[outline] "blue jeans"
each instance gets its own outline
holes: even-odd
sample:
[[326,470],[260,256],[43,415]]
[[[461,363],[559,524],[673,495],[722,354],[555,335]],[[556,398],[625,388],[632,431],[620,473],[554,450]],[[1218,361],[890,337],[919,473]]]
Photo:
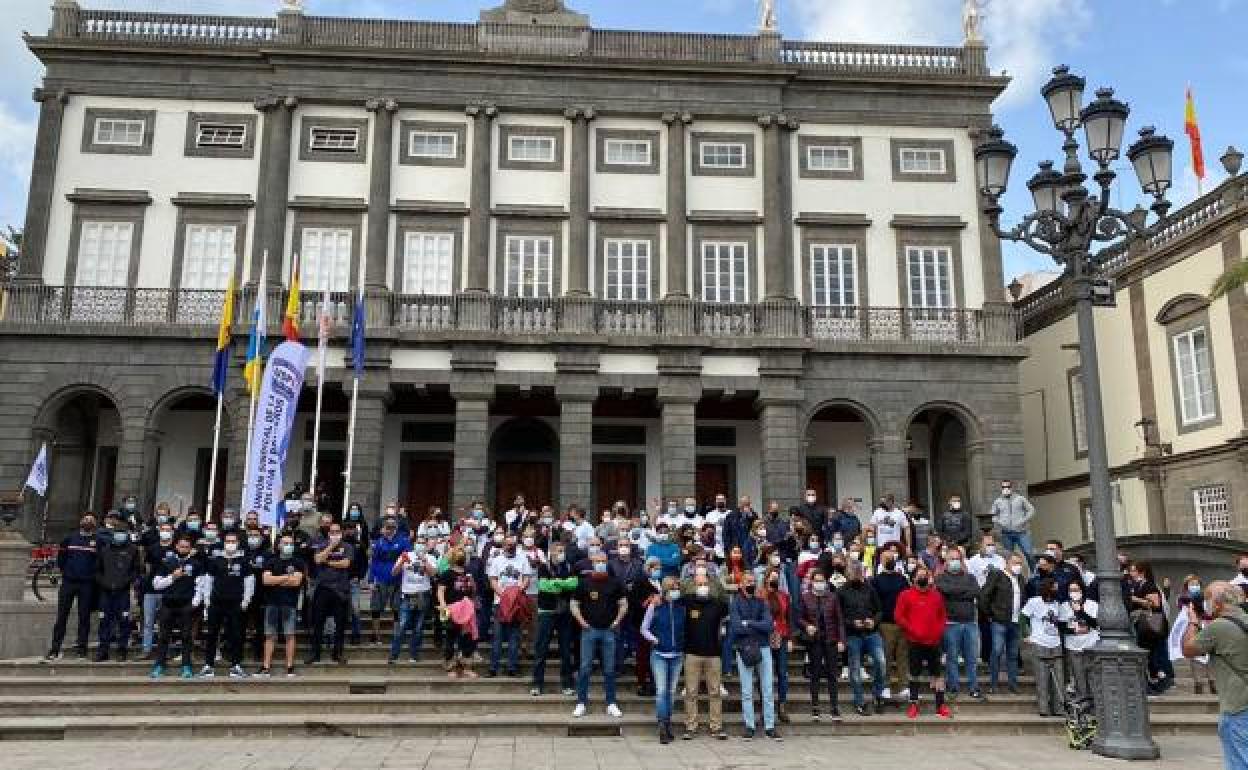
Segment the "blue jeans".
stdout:
[[411,634],[409,649],[409,655],[412,660],[418,659],[422,638],[425,618],[430,602],[430,594],[426,592],[415,594],[404,594],[400,600],[399,615],[399,624],[393,635],[389,656],[390,660],[397,660],[407,633]]
[[869,658],[871,669],[873,694],[876,700],[881,699],[886,679],[886,664],[882,639],[878,632],[865,635],[848,635],[846,641],[849,673],[854,705],[859,707],[864,704],[862,676],[862,658],[864,654]]
[[508,654],[507,669],[508,673],[517,671],[521,627],[519,623],[506,623],[499,620],[498,614],[501,604],[494,609],[493,634],[489,670],[493,672],[498,672],[504,640],[508,643]]
[[721,643],[721,665],[722,669],[721,673],[723,677],[727,677],[734,664],[735,656],[735,652],[732,645],[732,635],[729,633],[724,633]]
[[351,628],[351,637],[353,642],[358,640],[361,635],[361,621],[358,609],[361,593],[360,582],[357,580],[352,580],[350,586],[350,605],[349,609]]
[[664,657],[656,651],[651,651],[650,664],[656,690],[656,717],[658,722],[663,723],[671,720],[674,691],[679,678],[683,662],[683,655],[678,655],[674,657]]
[[777,694],[777,702],[786,705],[789,685],[788,668],[788,649],[787,642],[782,642],[781,647],[777,649],[773,648],[770,650],[773,664],[773,671],[776,680]]
[[959,668],[958,657],[960,653],[966,672],[968,688],[971,693],[978,691],[978,675],[977,671],[979,650],[979,631],[977,623],[948,623],[944,632],[943,645],[946,657],[946,688],[949,693],[957,693],[959,689]]
[[753,668],[746,667],[738,653],[736,657],[738,674],[741,681],[742,713],[745,727],[752,731],[756,726],[753,696],[754,677],[757,672],[759,679],[759,688],[762,701],[764,730],[772,730],[775,726],[775,702],[773,694],[773,672],[772,657],[766,654],[762,655],[759,664]]
[[1007,624],[991,622],[991,653],[989,667],[990,687],[997,687],[1003,656],[1005,660],[1008,684],[1011,689],[1017,689],[1018,684],[1019,628],[1018,624],[1012,623]]
[[141,645],[144,656],[152,651],[154,643],[156,623],[159,612],[162,597],[162,593],[144,593],[142,600],[142,630]]
[[546,664],[552,638],[557,633],[560,653],[560,665],[559,672],[561,689],[572,689],[572,622],[570,614],[566,612],[538,612],[538,625],[534,650],[534,666],[532,674],[532,686],[541,690],[544,686]]
[[1002,530],[1001,536],[1003,556],[1007,558],[1014,551],[1016,546],[1023,554],[1027,560],[1030,569],[1034,569],[1035,563],[1032,556],[1032,543],[1029,533],[1024,531]]
[[605,698],[608,705],[616,703],[615,649],[617,637],[616,632],[610,629],[598,629],[592,627],[582,630],[580,648],[580,665],[577,684],[577,703],[587,706],[589,685],[595,653],[600,653],[604,680]]
[[1248,709],[1235,714],[1221,714],[1219,720],[1218,733],[1222,746],[1224,757],[1224,762],[1226,770],[1248,770]]

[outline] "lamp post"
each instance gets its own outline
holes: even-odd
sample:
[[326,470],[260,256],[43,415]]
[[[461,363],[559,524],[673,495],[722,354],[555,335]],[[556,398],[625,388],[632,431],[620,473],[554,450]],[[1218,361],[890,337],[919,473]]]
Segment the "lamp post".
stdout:
[[[1156,759],[1160,752],[1152,738],[1145,689],[1147,655],[1134,641],[1122,595],[1116,546],[1093,307],[1104,250],[1091,251],[1095,244],[1147,237],[1157,231],[1171,205],[1165,197],[1172,184],[1173,142],[1146,127],[1127,152],[1144,192],[1153,196],[1156,222],[1147,224],[1148,213],[1140,207],[1128,214],[1110,207],[1110,191],[1116,176],[1110,165],[1119,158],[1129,108],[1108,89],[1098,90],[1094,101],[1084,107],[1085,80],[1060,66],[1041,91],[1049,106],[1055,128],[1062,134],[1065,160],[1060,172],[1046,161],[1028,183],[1036,210],[1011,229],[1002,230],[1000,196],[1005,193],[1017,148],[1004,139],[1004,132],[995,126],[975,151],[978,186],[993,230],[1000,239],[1022,242],[1064,267],[1064,281],[1075,300],[1088,448],[1090,487],[1100,605],[1101,641],[1091,654],[1098,732],[1092,748],[1099,755],[1127,759]],[[1098,167],[1092,177],[1098,195],[1090,194],[1080,159],[1076,131],[1083,128],[1089,157]]]

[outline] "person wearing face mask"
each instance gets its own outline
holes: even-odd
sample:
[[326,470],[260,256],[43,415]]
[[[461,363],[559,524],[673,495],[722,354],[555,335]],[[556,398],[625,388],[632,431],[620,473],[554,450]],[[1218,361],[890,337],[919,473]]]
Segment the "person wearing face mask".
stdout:
[[166,554],[173,550],[174,542],[174,526],[167,518],[155,531],[155,538],[142,550],[142,561],[143,577],[140,583],[142,602],[141,647],[144,658],[150,660],[154,653],[155,631],[160,608],[162,593],[153,587],[153,579]]
[[677,577],[668,577],[662,581],[659,593],[647,603],[640,629],[641,636],[650,644],[650,667],[653,672],[656,702],[656,718],[660,743],[666,745],[673,741],[671,726],[673,699],[683,663],[685,642],[686,608]]
[[718,547],[722,544],[724,523],[731,512],[726,496],[717,494],[714,506],[706,512],[703,525],[701,529],[704,535],[709,526],[712,532],[709,547]]
[[220,523],[220,530],[222,538],[226,533],[233,532],[239,532],[241,528],[236,509],[230,508],[225,508],[222,513]]
[[1234,575],[1230,580],[1231,585],[1243,588],[1248,587],[1248,554],[1240,554],[1235,561],[1235,567],[1236,571]]
[[880,610],[879,631],[882,643],[888,680],[881,696],[885,700],[891,699],[895,693],[903,699],[909,696],[904,688],[905,680],[904,672],[908,666],[908,643],[895,618],[896,603],[901,593],[911,586],[904,570],[904,562],[893,549],[882,554],[879,573],[868,580],[880,600]]
[[273,556],[269,540],[256,523],[244,527],[242,544],[244,548],[248,567],[254,579],[252,600],[244,613],[242,633],[245,647],[249,638],[251,654],[255,661],[262,661],[263,657],[265,608],[268,603],[263,580],[264,567]]
[[295,675],[294,663],[297,643],[296,630],[297,606],[306,577],[306,564],[300,554],[293,535],[285,533],[279,539],[276,551],[265,563],[262,574],[265,600],[265,636],[262,665],[256,675],[261,678],[269,678],[278,633],[285,635],[285,661],[287,678]]
[[[825,523],[822,528],[814,531],[821,533],[824,542],[831,542],[838,534],[844,542],[851,542],[862,536],[862,523],[857,512],[857,503],[853,498],[845,497],[835,512],[827,516]],[[808,489],[807,498],[811,497]]]
[[545,682],[545,671],[552,638],[557,635],[559,647],[559,676],[561,693],[565,696],[573,695],[572,621],[569,609],[569,602],[578,585],[579,581],[567,560],[565,545],[559,541],[551,545],[548,558],[537,566],[537,627],[530,694],[536,697],[543,694]]
[[982,587],[986,584],[988,574],[991,569],[1002,570],[1006,569],[1006,561],[998,551],[994,535],[990,532],[985,532],[981,537],[980,545],[976,554],[968,560],[966,565],[970,573]]
[[367,582],[370,587],[372,638],[374,645],[380,642],[380,622],[382,615],[389,611],[397,621],[400,592],[400,571],[396,569],[399,558],[411,551],[411,542],[398,532],[397,520],[388,519],[383,522],[380,537],[373,542],[367,570]]
[[859,716],[867,716],[870,712],[863,695],[862,674],[864,655],[871,668],[875,714],[882,714],[884,709],[883,692],[886,679],[886,661],[884,656],[882,639],[878,631],[882,615],[882,606],[873,585],[866,581],[861,565],[852,562],[847,565],[847,582],[837,593],[845,628],[849,672],[855,710]]
[[724,518],[722,525],[722,538],[724,551],[727,552],[736,547],[746,548],[750,540],[750,535],[759,517],[753,509],[749,496],[743,496],[736,510],[729,511]]
[[603,674],[607,715],[617,719],[623,716],[616,701],[616,672],[615,649],[619,629],[628,611],[628,602],[623,585],[609,574],[606,553],[597,553],[591,557],[592,569],[579,580],[570,608],[573,619],[581,630],[580,651],[580,664],[577,683],[577,704],[573,713],[573,718],[581,718],[587,713],[590,680],[595,657],[600,657]]
[[[1203,586],[1200,577],[1190,573],[1179,585],[1172,615],[1177,626],[1179,617],[1187,614],[1186,609],[1194,605],[1196,614],[1200,616],[1206,625],[1214,619],[1209,613],[1204,598]],[[1206,681],[1212,694],[1217,695],[1216,681],[1208,659],[1201,657],[1188,657],[1196,695],[1203,695]]]
[[1020,638],[1020,611],[1026,600],[1024,593],[1024,559],[1021,554],[1015,553],[1010,555],[1009,563],[1003,570],[991,565],[987,570],[980,598],[980,605],[989,619],[991,638],[991,650],[989,658],[989,694],[996,694],[1002,662],[1006,667],[1008,689],[1011,694],[1018,694],[1018,657]]
[[799,623],[801,638],[808,654],[812,721],[819,721],[821,717],[819,691],[826,681],[830,706],[829,717],[834,721],[840,722],[838,685],[840,668],[840,656],[846,649],[846,637],[840,601],[831,588],[825,570],[817,567],[812,572],[808,590],[801,595]]
[[[1079,698],[1091,701],[1093,697],[1091,658],[1090,652],[1099,642],[1098,618],[1099,604],[1086,596],[1086,587],[1079,581],[1069,587],[1069,600],[1061,605],[1059,612],[1059,620],[1065,627],[1063,637],[1064,646],[1069,655],[1070,676]],[[1200,587],[1199,580],[1194,580],[1195,594],[1199,596]],[[1197,694],[1200,694],[1200,679],[1196,679]],[[1192,582],[1195,576],[1190,576],[1185,586]]]
[[163,592],[159,622],[160,630],[150,677],[156,679],[163,675],[170,641],[175,628],[179,630],[181,641],[181,679],[191,679],[194,675],[192,667],[193,630],[192,619],[202,604],[203,598],[198,586],[203,576],[203,561],[194,553],[190,537],[186,535],[176,537],[174,550],[168,553],[158,569],[153,582],[155,588]]
[[672,540],[670,528],[661,522],[656,528],[654,541],[647,550],[645,554],[646,560],[657,559],[660,564],[664,577],[679,577],[682,556],[680,546]]
[[[1170,658],[1168,638],[1169,625],[1164,616],[1164,596],[1155,579],[1151,567],[1147,562],[1133,561],[1128,568],[1128,591],[1123,595],[1130,607],[1132,624],[1135,629],[1138,643],[1149,653],[1148,668],[1148,688],[1151,695],[1161,695],[1175,685],[1174,667]],[[1161,622],[1159,631],[1152,625],[1158,618]]]
[[778,722],[787,725],[790,721],[787,705],[789,682],[788,672],[789,656],[793,643],[793,624],[789,618],[796,620],[800,611],[797,600],[790,600],[790,595],[785,588],[781,569],[775,565],[766,569],[757,583],[760,587],[757,594],[767,603],[773,622],[773,630],[769,637],[769,653],[772,658],[774,676],[776,683],[776,709]]
[[890,543],[899,542],[905,546],[906,553],[912,549],[911,534],[911,522],[905,513],[896,506],[894,495],[887,495],[881,498],[878,506],[873,513],[870,522],[876,539],[875,543],[866,542],[866,546],[874,546],[881,547]]
[[487,562],[487,574],[494,598],[492,647],[487,677],[498,676],[504,641],[508,644],[508,656],[506,675],[510,677],[518,676],[520,630],[527,623],[531,613],[527,603],[527,588],[534,575],[534,570],[527,556],[519,553],[515,535],[507,535],[502,551]]
[[826,506],[819,502],[816,490],[812,489],[805,489],[803,495],[802,502],[793,508],[790,512],[804,518],[810,525],[813,533],[823,533],[829,522],[828,512]]
[[1065,675],[1062,651],[1060,621],[1062,605],[1059,601],[1056,583],[1052,578],[1045,578],[1041,583],[1039,595],[1028,600],[1020,613],[1030,620],[1030,634],[1028,638],[1036,682],[1037,708],[1040,716],[1055,716],[1063,713],[1062,695],[1065,685]]
[[98,648],[94,661],[101,662],[109,660],[109,651],[115,635],[119,660],[125,661],[128,653],[129,641],[130,599],[131,588],[139,574],[139,549],[130,539],[128,526],[121,522],[113,531],[109,540],[98,548],[96,577],[98,602],[101,613],[98,630]]
[[1181,641],[1181,650],[1184,656],[1193,659],[1200,656],[1208,656],[1216,681],[1220,715],[1218,732],[1227,769],[1238,770],[1248,767],[1248,614],[1244,610],[1245,596],[1242,587],[1224,581],[1215,581],[1206,587],[1200,604],[1204,605],[1204,613],[1193,601],[1186,609],[1188,624]]
[[808,536],[805,548],[798,554],[797,567],[798,580],[804,583],[809,577],[810,572],[815,568],[822,551],[820,538],[812,534]]
[[428,552],[425,542],[418,540],[401,553],[391,568],[392,575],[400,580],[399,620],[394,627],[387,664],[394,665],[397,661],[405,640],[410,634],[409,659],[413,664],[418,661],[424,630],[424,622],[431,606],[432,579],[436,574],[437,562]]
[[1001,534],[1003,549],[1007,555],[1017,549],[1023,553],[1030,567],[1034,568],[1035,564],[1032,554],[1032,544],[1030,536],[1030,522],[1035,513],[1035,508],[1027,498],[1020,494],[1016,493],[1010,480],[1003,480],[1001,484],[1001,495],[992,503],[991,514],[993,524]]
[[[655,697],[653,672],[650,665],[651,643],[639,633],[646,606],[662,592],[662,583],[666,576],[660,562],[651,556],[642,565],[643,576],[625,587],[628,604],[628,611],[621,626],[620,639],[627,639],[633,634],[632,640],[635,659],[635,675],[638,683],[637,694],[643,697]],[[625,656],[622,649],[631,649],[617,643],[616,655],[617,675]],[[616,576],[609,568],[609,574]]]
[[730,599],[730,617],[728,626],[741,685],[742,713],[744,725],[743,737],[748,741],[754,738],[756,727],[754,703],[754,682],[757,675],[763,711],[763,723],[765,734],[774,740],[781,740],[775,729],[776,718],[773,685],[773,659],[768,653],[770,635],[775,628],[769,605],[757,595],[755,576],[748,572],[743,576],[738,595]]
[[57,560],[62,579],[58,591],[57,613],[50,648],[44,659],[51,661],[59,659],[71,608],[76,602],[78,619],[76,653],[79,658],[86,658],[90,629],[92,608],[94,604],[99,547],[95,514],[88,512],[81,517],[79,531],[65,537],[60,544],[57,555]]
[[312,566],[316,582],[312,600],[312,628],[311,651],[304,665],[313,665],[320,662],[326,622],[331,616],[334,620],[332,660],[340,665],[345,665],[344,648],[346,631],[350,616],[351,570],[356,551],[355,546],[344,540],[342,526],[333,521],[330,526],[326,537],[312,542],[313,559]]
[[966,548],[970,545],[974,527],[974,520],[970,512],[965,509],[960,495],[954,495],[949,498],[946,510],[938,516],[933,524],[933,532],[941,537],[944,542]]
[[204,533],[196,545],[196,549],[200,557],[206,561],[220,556],[222,552],[219,525],[212,522],[205,524],[202,531]]
[[945,701],[944,680],[942,676],[941,645],[947,623],[947,614],[943,597],[933,584],[930,571],[920,565],[915,571],[913,586],[902,592],[895,607],[895,619],[905,635],[909,646],[909,705],[906,716],[910,719],[918,719],[920,712],[921,678],[926,671],[935,696],[936,714],[942,718],[951,718],[952,714]]
[[970,698],[978,700],[983,697],[978,685],[978,664],[980,644],[980,634],[977,620],[980,586],[976,580],[967,570],[963,552],[960,547],[954,546],[950,548],[944,571],[937,576],[935,584],[945,603],[947,619],[943,642],[946,658],[946,692],[955,697],[960,687],[959,655],[964,669]]
[[709,715],[708,727],[711,734],[719,740],[727,740],[727,734],[723,729],[722,698],[727,693],[722,684],[720,659],[722,650],[721,629],[728,614],[728,607],[723,597],[722,587],[708,575],[695,573],[682,586],[686,615],[684,646],[684,671],[685,727],[682,740],[693,740],[698,730],[700,693],[702,686],[706,687]]
[[197,547],[199,541],[203,535],[203,520],[198,511],[192,508],[188,510],[184,521],[180,524],[176,534],[178,537],[185,536],[190,537],[194,548]]
[[461,547],[455,547],[449,554],[448,567],[437,579],[437,598],[438,610],[446,625],[444,656],[445,668],[449,679],[475,679],[478,675],[470,669],[478,638],[478,632],[476,604],[480,601],[477,579],[469,568],[468,553]]
[[255,579],[237,531],[231,530],[225,534],[220,556],[208,560],[205,566],[204,577],[199,586],[200,598],[207,608],[207,637],[205,647],[205,662],[199,676],[206,678],[214,678],[219,638],[223,629],[225,639],[224,650],[230,666],[229,675],[232,679],[246,678],[242,665],[243,648],[242,627],[243,618],[254,597]]

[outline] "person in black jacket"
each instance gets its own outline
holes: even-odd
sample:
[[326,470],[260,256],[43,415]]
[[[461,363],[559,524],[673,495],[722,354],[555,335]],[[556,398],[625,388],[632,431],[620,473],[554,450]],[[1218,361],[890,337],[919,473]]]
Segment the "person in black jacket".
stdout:
[[79,658],[86,658],[90,629],[92,608],[94,604],[98,553],[95,514],[88,512],[81,517],[79,531],[63,539],[58,550],[57,560],[62,579],[58,594],[57,614],[50,648],[45,660],[56,660],[60,658],[70,610],[76,601],[78,622],[76,652]]
[[933,525],[933,533],[939,536],[946,544],[960,546],[966,549],[970,544],[974,529],[974,519],[970,512],[964,509],[960,496],[954,494],[950,499],[946,511],[936,516]]
[[139,574],[139,549],[131,540],[128,527],[123,523],[117,525],[111,534],[110,540],[100,545],[98,550],[96,580],[99,593],[98,601],[101,612],[98,630],[98,647],[95,662],[108,661],[110,648],[116,637],[119,660],[125,661],[128,653],[131,588]]
[[865,580],[861,564],[851,560],[847,566],[847,582],[837,593],[841,606],[841,613],[846,632],[846,641],[850,679],[855,709],[860,716],[867,716],[868,710],[864,700],[862,682],[862,659],[865,654],[870,659],[875,711],[878,715],[884,712],[883,694],[886,666],[882,639],[878,630],[882,616],[882,606],[880,598],[872,585]]
[[682,585],[687,612],[684,643],[686,728],[682,736],[683,740],[693,740],[698,724],[698,704],[701,684],[705,684],[708,700],[709,718],[708,729],[717,740],[726,740],[728,736],[723,727],[722,703],[725,692],[722,686],[721,671],[721,659],[723,625],[728,615],[728,605],[723,596],[722,584],[718,580],[712,581],[708,574],[696,574]]
[[273,558],[273,552],[268,539],[257,525],[244,530],[244,540],[245,556],[249,569],[254,579],[254,586],[252,600],[244,612],[241,634],[245,644],[249,634],[251,634],[251,650],[253,658],[257,661],[263,661],[264,619],[266,602],[262,574],[268,561]]
[[214,678],[219,637],[223,627],[225,634],[225,651],[231,665],[230,677],[237,679],[247,676],[242,668],[242,625],[243,617],[253,598],[255,581],[246,553],[240,545],[238,531],[232,530],[225,534],[221,555],[210,559],[205,567],[202,591],[208,611],[204,666],[200,673],[201,677]]
[[163,592],[160,614],[160,629],[154,662],[150,675],[155,680],[163,675],[170,640],[175,626],[180,629],[182,657],[181,677],[186,680],[194,677],[192,666],[193,619],[203,600],[198,590],[198,581],[202,574],[202,562],[192,552],[192,538],[187,533],[177,537],[173,551],[166,554],[163,562],[158,566],[153,585],[156,590]]
[[817,492],[813,489],[805,490],[803,503],[792,508],[791,513],[802,516],[809,523],[810,527],[815,533],[822,534],[828,519],[827,508],[818,501]]

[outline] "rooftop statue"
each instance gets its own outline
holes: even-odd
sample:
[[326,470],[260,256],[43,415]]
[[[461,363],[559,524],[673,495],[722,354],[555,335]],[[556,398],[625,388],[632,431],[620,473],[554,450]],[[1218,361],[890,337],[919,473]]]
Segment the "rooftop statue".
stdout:
[[965,42],[983,43],[983,23],[985,16],[985,12],[990,0],[964,0],[963,9],[963,26]]

